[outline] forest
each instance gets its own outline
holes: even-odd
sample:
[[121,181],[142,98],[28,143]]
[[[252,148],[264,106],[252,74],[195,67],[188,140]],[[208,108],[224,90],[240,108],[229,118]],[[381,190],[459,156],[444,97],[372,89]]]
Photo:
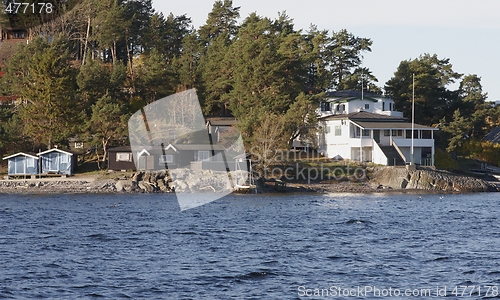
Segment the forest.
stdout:
[[[1,70],[0,91],[2,98],[0,109],[0,155],[21,151],[35,151],[56,145],[68,146],[68,138],[89,141],[100,154],[110,146],[127,144],[127,121],[130,115],[146,105],[173,93],[196,88],[205,116],[233,116],[239,120],[238,127],[242,133],[247,148],[272,141],[274,148],[285,148],[299,135],[314,139],[317,121],[314,113],[325,91],[338,90],[367,90],[393,98],[396,110],[402,111],[405,116],[411,116],[412,79],[415,74],[415,121],[421,124],[440,127],[436,142],[443,151],[479,158],[498,165],[500,161],[499,146],[481,140],[485,134],[500,124],[500,109],[489,104],[478,74],[460,74],[454,70],[450,59],[427,53],[400,63],[390,80],[382,85],[368,67],[362,65],[362,53],[370,52],[373,41],[369,38],[355,36],[347,30],[332,31],[320,29],[313,25],[306,30],[295,28],[293,20],[283,12],[273,19],[253,13],[240,21],[240,8],[234,6],[231,0],[216,0],[203,26],[195,29],[188,15],[164,15],[153,9],[151,0],[83,0],[79,1],[58,1],[54,7],[58,17],[47,16],[47,11],[8,19],[4,13],[0,19],[0,27],[23,26],[29,29],[29,43],[21,45]],[[10,5],[8,0],[3,2],[4,10]],[[458,82],[457,91],[449,87]]]

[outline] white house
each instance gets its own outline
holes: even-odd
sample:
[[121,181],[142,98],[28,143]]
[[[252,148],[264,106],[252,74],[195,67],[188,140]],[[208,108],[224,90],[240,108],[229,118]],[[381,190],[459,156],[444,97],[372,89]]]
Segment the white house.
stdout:
[[[418,124],[414,124],[414,131],[412,140],[412,123],[403,117],[401,112],[394,111],[394,101],[383,96],[365,92],[353,91],[339,91],[327,93],[327,97],[322,103],[318,112],[321,128],[318,139],[318,151],[329,158],[340,157],[347,159],[366,162],[372,162],[383,165],[402,165],[412,162],[423,165],[434,165],[434,131],[439,129]],[[413,142],[413,161],[411,153],[412,144]]]

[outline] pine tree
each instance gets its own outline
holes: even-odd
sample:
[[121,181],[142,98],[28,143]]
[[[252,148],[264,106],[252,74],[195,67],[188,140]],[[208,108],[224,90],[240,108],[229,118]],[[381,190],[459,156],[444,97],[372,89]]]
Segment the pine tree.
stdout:
[[[96,146],[100,144],[102,146],[103,152],[102,162],[106,162],[108,145],[112,142],[120,141],[125,136],[127,120],[128,116],[123,111],[122,107],[114,101],[110,95],[106,93],[105,95],[98,99],[96,103],[92,105],[92,116],[88,121],[87,125],[93,137],[93,142]],[[98,165],[100,169],[102,166]]]
[[[66,143],[68,136],[75,132],[75,126],[80,116],[77,103],[75,103],[76,73],[70,62],[72,58],[65,39],[57,38],[50,44],[39,37],[15,54],[13,58],[7,62],[7,81],[11,83],[11,91],[19,96],[25,104],[19,109],[19,116],[24,124],[24,133],[33,139],[35,145],[43,144],[50,147],[55,143]],[[15,64],[20,61],[24,63]]]

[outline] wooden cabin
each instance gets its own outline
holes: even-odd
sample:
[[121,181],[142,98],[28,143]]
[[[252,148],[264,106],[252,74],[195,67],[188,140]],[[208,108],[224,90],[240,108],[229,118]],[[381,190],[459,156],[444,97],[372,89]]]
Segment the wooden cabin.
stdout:
[[56,174],[73,175],[75,172],[77,164],[77,156],[75,153],[55,148],[37,154],[41,160],[41,174]]
[[39,173],[39,159],[36,154],[24,152],[20,152],[3,158],[3,160],[8,160],[8,176],[28,176],[35,175]]
[[[130,146],[115,147],[108,149],[108,169],[117,171],[124,170],[137,170],[146,171],[163,170],[169,168],[186,168],[196,170],[203,170],[225,171],[227,165],[224,161],[224,149],[221,145],[199,144],[179,144],[175,145],[169,144],[162,149],[159,147],[154,148],[150,147],[144,147],[133,150]],[[234,167],[234,160],[230,165],[232,170]]]

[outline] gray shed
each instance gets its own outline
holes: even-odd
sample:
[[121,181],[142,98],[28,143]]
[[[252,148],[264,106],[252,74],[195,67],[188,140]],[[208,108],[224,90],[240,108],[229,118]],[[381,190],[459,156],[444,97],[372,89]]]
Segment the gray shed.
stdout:
[[38,174],[39,164],[39,158],[35,155],[37,154],[20,152],[6,157],[2,160],[8,160],[8,175],[13,176],[34,175]]
[[58,149],[54,148],[37,154],[41,160],[41,173],[46,174],[53,173],[58,174],[73,175],[75,171],[76,167],[77,160],[76,154],[71,152]]

